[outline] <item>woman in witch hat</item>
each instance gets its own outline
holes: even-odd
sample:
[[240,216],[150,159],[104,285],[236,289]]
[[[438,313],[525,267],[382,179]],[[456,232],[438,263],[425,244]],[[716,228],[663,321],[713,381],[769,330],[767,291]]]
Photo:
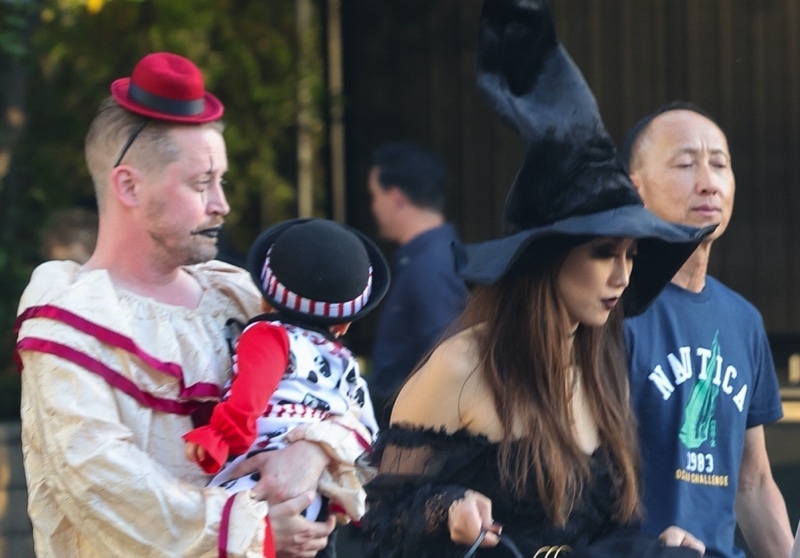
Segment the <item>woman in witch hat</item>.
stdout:
[[644,208],[620,162],[585,81],[557,39],[549,10],[543,0],[486,0],[482,11],[478,53],[478,82],[499,115],[518,130],[527,145],[525,159],[507,198],[504,216],[506,235],[468,248],[459,257],[460,272],[474,287],[454,334],[439,344],[406,384],[397,398],[389,429],[380,434],[373,457],[380,475],[367,486],[368,510],[364,522],[367,557],[438,557],[492,556],[579,557],[696,557],[704,553],[704,544],[676,526],[664,531],[660,541],[636,532],[640,512],[638,454],[620,331],[622,316],[643,311],[711,229],[698,230],[664,222]]

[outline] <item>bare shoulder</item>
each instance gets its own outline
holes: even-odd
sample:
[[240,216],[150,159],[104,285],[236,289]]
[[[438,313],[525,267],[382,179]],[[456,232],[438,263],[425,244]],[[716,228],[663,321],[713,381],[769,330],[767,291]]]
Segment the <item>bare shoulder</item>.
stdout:
[[474,327],[460,332],[442,342],[431,356],[429,363],[438,371],[437,375],[446,377],[450,382],[464,383],[475,371],[478,363],[478,350]]
[[398,396],[392,415],[392,423],[403,423],[415,426],[438,428],[443,427],[449,431],[457,430],[461,425],[459,409],[459,401],[466,384],[476,373],[478,363],[476,342],[473,330],[469,328],[445,340],[435,349],[428,360],[407,382]]

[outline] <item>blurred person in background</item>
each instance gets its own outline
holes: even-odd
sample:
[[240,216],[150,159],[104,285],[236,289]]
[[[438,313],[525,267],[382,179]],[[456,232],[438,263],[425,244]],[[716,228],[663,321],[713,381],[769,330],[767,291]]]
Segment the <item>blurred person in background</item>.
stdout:
[[41,231],[41,255],[44,260],[71,260],[81,264],[85,263],[89,258],[94,250],[97,239],[98,217],[96,211],[81,207],[75,207],[55,210],[47,220]]
[[455,272],[454,250],[460,243],[454,226],[446,222],[444,214],[446,171],[444,163],[438,154],[410,143],[399,142],[380,145],[373,153],[368,185],[372,201],[371,210],[383,238],[398,244],[393,256],[392,283],[382,308],[375,336],[368,380],[374,408],[380,427],[387,427],[393,399],[402,384],[423,356],[428,352],[464,306],[467,294],[466,286]]

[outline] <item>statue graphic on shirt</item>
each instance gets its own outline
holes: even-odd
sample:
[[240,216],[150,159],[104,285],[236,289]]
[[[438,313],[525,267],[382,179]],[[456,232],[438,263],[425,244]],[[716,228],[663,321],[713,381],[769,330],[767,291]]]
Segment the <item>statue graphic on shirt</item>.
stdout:
[[680,439],[688,449],[696,449],[708,440],[710,432],[713,436],[712,429],[715,425],[714,416],[715,404],[720,388],[714,381],[715,371],[720,352],[717,331],[714,336],[712,344],[710,357],[707,361],[705,369],[700,375],[692,390],[689,401],[684,410],[684,421],[679,435]]

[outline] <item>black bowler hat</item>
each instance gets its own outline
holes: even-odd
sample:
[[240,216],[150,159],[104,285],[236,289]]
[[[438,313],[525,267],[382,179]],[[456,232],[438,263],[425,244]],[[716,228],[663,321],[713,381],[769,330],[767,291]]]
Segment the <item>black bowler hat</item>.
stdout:
[[355,321],[374,309],[386,294],[390,279],[389,266],[376,244],[361,232],[349,226],[325,219],[295,219],[279,223],[262,232],[253,243],[247,256],[247,268],[263,296],[278,313],[305,323],[328,325]]
[[642,312],[666,285],[714,226],[698,229],[663,221],[644,207],[627,174],[610,137],[603,125],[595,99],[583,77],[557,38],[550,11],[545,0],[485,0],[481,16],[477,61],[478,85],[499,117],[518,131],[526,145],[525,158],[507,196],[504,212],[504,237],[477,244],[467,245],[457,257],[457,267],[461,276],[470,283],[490,284],[502,277],[522,257],[530,261],[559,241],[598,236],[639,238],[637,259],[623,299],[626,315]]

